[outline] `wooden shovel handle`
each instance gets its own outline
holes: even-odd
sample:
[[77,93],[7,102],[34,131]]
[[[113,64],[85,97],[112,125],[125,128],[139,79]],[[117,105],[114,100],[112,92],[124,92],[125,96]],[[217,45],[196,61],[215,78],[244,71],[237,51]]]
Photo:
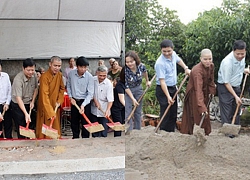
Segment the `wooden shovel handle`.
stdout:
[[[87,123],[91,125],[92,123],[91,122],[85,114],[86,113],[82,113],[82,115],[85,119],[87,122]],[[81,110],[79,106],[75,103],[74,106],[80,111]]]
[[[48,127],[52,128],[53,123],[55,119],[54,115],[51,119],[50,124],[50,126]],[[56,113],[59,106],[60,105],[56,105],[55,109],[54,110],[55,114]]]
[[[110,121],[110,122],[114,124],[113,120],[108,116],[104,116]],[[102,107],[98,108],[101,112],[105,115],[105,112],[100,108]]]
[[[241,104],[237,104],[237,108],[236,108],[232,121],[231,125],[232,124],[234,124],[236,119],[237,114],[239,110]],[[244,91],[247,78],[248,74],[245,74],[245,77],[243,83],[242,90],[241,91],[240,98],[241,100],[244,92]]]
[[[205,112],[202,116],[202,117],[199,125],[200,129],[206,116],[206,114]],[[213,97],[213,96],[211,93],[209,96],[209,101],[208,99],[207,106],[206,106],[208,110],[209,108],[209,107],[211,100]]]
[[3,117],[5,113],[6,112],[4,108],[2,115]]
[[[126,120],[126,122],[127,122],[131,119],[134,114],[135,111],[137,107],[138,106],[134,106],[130,114]],[[149,87],[147,86],[143,93],[139,98],[137,102],[140,103],[147,91],[148,91]],[[156,74],[155,74],[150,81],[152,83],[154,80],[156,76]]]
[[[170,103],[167,108],[161,118],[158,124],[157,123],[157,127],[155,128],[155,132],[156,134],[162,122],[169,110],[172,105]],[[185,75],[185,76],[176,92],[173,97],[172,99],[175,100],[175,99],[180,91],[183,85],[188,77],[188,75]]]
[[[3,119],[1,120],[0,121],[0,122],[4,120],[4,117],[5,111],[4,109],[2,115]],[[1,135],[1,134],[0,133],[0,135]]]

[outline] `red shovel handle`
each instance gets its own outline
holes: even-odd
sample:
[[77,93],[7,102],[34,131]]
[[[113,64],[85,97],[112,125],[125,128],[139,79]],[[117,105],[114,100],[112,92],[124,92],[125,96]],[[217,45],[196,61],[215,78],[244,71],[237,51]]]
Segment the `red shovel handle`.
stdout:
[[[82,115],[85,119],[87,122],[87,123],[91,125],[92,124],[85,114],[86,113],[82,113]],[[80,108],[76,103],[74,104],[76,108],[80,111]]]
[[[26,129],[29,129],[29,126],[30,122],[29,120],[26,124]],[[30,115],[31,115],[31,111],[32,109],[30,107],[29,114]],[[4,112],[5,112],[5,111],[4,110]]]
[[29,126],[30,122],[29,120],[26,124],[26,129],[29,129]]
[[[53,123],[55,119],[54,115],[51,119],[49,127],[52,128]],[[54,111],[56,113],[59,106],[57,104]]]
[[[108,116],[105,117],[110,121],[110,122],[114,124],[113,120]],[[105,116],[105,113],[101,108],[100,106],[99,109]]]
[[52,128],[52,126],[55,118],[54,115],[51,119],[49,127]]
[[85,114],[86,113],[82,113],[83,118],[84,117],[88,124],[92,124]]

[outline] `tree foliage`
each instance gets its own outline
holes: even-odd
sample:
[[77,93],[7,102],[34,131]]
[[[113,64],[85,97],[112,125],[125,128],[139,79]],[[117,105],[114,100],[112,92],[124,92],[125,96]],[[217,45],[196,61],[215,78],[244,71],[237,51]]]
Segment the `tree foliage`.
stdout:
[[[198,18],[187,25],[181,23],[175,11],[163,7],[159,5],[157,0],[126,0],[125,8],[126,12],[126,23],[125,27],[126,45],[126,51],[131,50],[137,51],[142,61],[146,66],[149,72],[150,78],[154,75],[154,70],[153,68],[156,60],[161,53],[159,45],[163,39],[170,39],[174,42],[175,50],[188,66],[191,68],[199,62],[200,51],[205,48],[208,48],[212,50],[215,67],[215,81],[217,81],[217,73],[222,60],[232,49],[232,45],[235,40],[240,39],[244,40],[249,47],[248,41],[250,38],[250,0],[245,0],[244,2],[237,0],[224,0],[220,8],[214,8],[199,14]],[[155,87],[152,87],[144,98],[144,110],[147,111],[155,110],[158,114],[159,107],[154,93]],[[250,48],[247,48],[247,55],[249,55]],[[178,76],[183,77],[183,75]]]
[[160,50],[159,45],[162,40],[167,38],[175,41],[176,51],[181,50],[177,53],[181,53],[182,45],[184,42],[184,25],[180,21],[174,11],[169,10],[168,8],[164,9],[159,5],[157,0],[127,0],[125,5],[126,9],[126,23],[125,27],[126,45],[126,51],[130,50],[134,50],[138,52],[140,57],[145,64],[150,64],[152,67],[160,54]]
[[[167,8],[165,9],[161,6],[159,4],[157,0],[127,0],[125,5],[126,9],[126,23],[125,27],[126,47],[126,51],[131,50],[138,52],[139,56],[144,64],[145,64],[149,73],[149,78],[151,79],[155,73],[153,68],[156,60],[159,56],[161,54],[159,44],[164,39],[170,39],[174,41],[175,45],[175,49],[180,55],[182,52],[182,46],[185,41],[184,36],[184,24],[181,23],[175,11],[172,11]],[[148,113],[153,113],[152,111],[159,112],[159,106],[155,96],[155,82],[153,82],[152,86],[147,93],[144,98],[144,110]]]
[[185,44],[183,48],[183,53],[186,60],[187,58],[188,65],[191,67],[195,65],[199,60],[199,53],[202,49],[207,48],[211,49],[213,53],[213,57],[215,66],[215,76],[217,80],[217,74],[220,64],[220,63],[225,56],[232,51],[232,45],[235,40],[240,39],[247,41],[250,36],[249,30],[250,26],[249,21],[249,3],[242,3],[237,0],[224,0],[221,8],[215,8],[200,14],[198,18],[194,21],[188,24],[185,33],[186,37]]

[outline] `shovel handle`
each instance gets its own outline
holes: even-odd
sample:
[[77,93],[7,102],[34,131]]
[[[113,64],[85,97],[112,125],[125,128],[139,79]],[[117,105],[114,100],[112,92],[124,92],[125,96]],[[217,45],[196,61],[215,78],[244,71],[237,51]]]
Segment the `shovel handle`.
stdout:
[[26,129],[29,129],[29,126],[30,122],[29,120],[26,124]]
[[[0,121],[0,122],[4,120],[4,117],[5,111],[4,109],[2,115],[3,119],[1,120]],[[0,133],[0,135],[1,135],[1,134]]]
[[[205,112],[202,116],[202,117],[199,125],[200,129],[206,116],[206,114]],[[212,97],[213,99],[213,95],[210,94],[209,97],[207,104],[206,108],[207,107],[208,110]]]
[[[105,117],[110,121],[110,122],[114,124],[113,120],[108,116]],[[99,110],[105,115],[105,113],[101,108],[100,106]]]
[[[55,119],[54,115],[51,119],[49,127],[52,128],[53,123]],[[56,105],[55,109],[54,110],[55,114],[56,113],[59,106],[60,105]]]
[[2,115],[3,117],[5,113],[6,112],[4,108]]
[[[82,113],[82,115],[87,122],[87,123],[91,125],[92,123],[91,122],[85,114],[86,113]],[[74,106],[80,111],[81,110],[79,106],[75,103]]]
[[[30,122],[29,120],[26,124],[26,129],[29,129],[29,126]],[[30,115],[31,115],[31,111],[32,109],[30,107],[29,114]]]
[[[162,122],[169,110],[172,105],[170,103],[167,108],[161,118],[158,124],[157,123],[157,127],[155,128],[155,132],[156,134]],[[175,100],[175,99],[180,91],[181,89],[181,88],[185,82],[188,77],[188,75],[185,75],[185,76],[176,92],[174,95],[172,99]]]
[[[134,106],[131,112],[126,120],[127,123],[130,119],[131,119],[134,114],[135,111],[137,107],[138,106]],[[140,103],[147,91],[148,91],[149,87],[147,86],[143,93],[139,98],[137,102]],[[152,83],[154,80],[156,76],[156,74],[155,74],[150,81]]]
[[[245,75],[242,87],[241,93],[240,96],[240,100],[242,98],[245,87],[246,82],[248,74],[245,74]],[[240,104],[237,104],[237,108],[236,108],[232,121],[231,125],[232,124],[234,124],[236,119],[236,117],[240,107]]]

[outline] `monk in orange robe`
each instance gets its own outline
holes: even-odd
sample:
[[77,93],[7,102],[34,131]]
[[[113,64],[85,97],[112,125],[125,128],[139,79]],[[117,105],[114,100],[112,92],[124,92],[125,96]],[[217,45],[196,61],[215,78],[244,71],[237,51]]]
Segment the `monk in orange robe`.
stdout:
[[62,63],[61,59],[57,56],[53,56],[49,64],[49,69],[41,76],[40,81],[39,95],[38,102],[37,117],[36,130],[36,134],[37,138],[50,138],[42,134],[42,125],[45,124],[49,126],[51,121],[52,117],[55,117],[52,128],[58,130],[58,133],[61,137],[60,115],[60,109],[58,108],[57,112],[55,112],[55,108],[58,104],[58,106],[62,104],[64,100],[64,95],[65,87],[63,81],[62,73],[60,71]]
[[209,94],[215,95],[216,91],[216,87],[214,81],[214,65],[212,61],[212,54],[211,50],[207,49],[203,49],[201,52],[201,56],[200,58],[201,62],[196,65],[192,68],[186,90],[186,94],[184,102],[183,114],[182,119],[181,128],[180,132],[184,134],[193,134],[193,128],[195,124],[199,126],[203,113],[207,114],[201,127],[204,128],[205,135],[209,135],[211,132],[211,126],[209,114],[209,108],[207,108],[207,104],[209,99]]

